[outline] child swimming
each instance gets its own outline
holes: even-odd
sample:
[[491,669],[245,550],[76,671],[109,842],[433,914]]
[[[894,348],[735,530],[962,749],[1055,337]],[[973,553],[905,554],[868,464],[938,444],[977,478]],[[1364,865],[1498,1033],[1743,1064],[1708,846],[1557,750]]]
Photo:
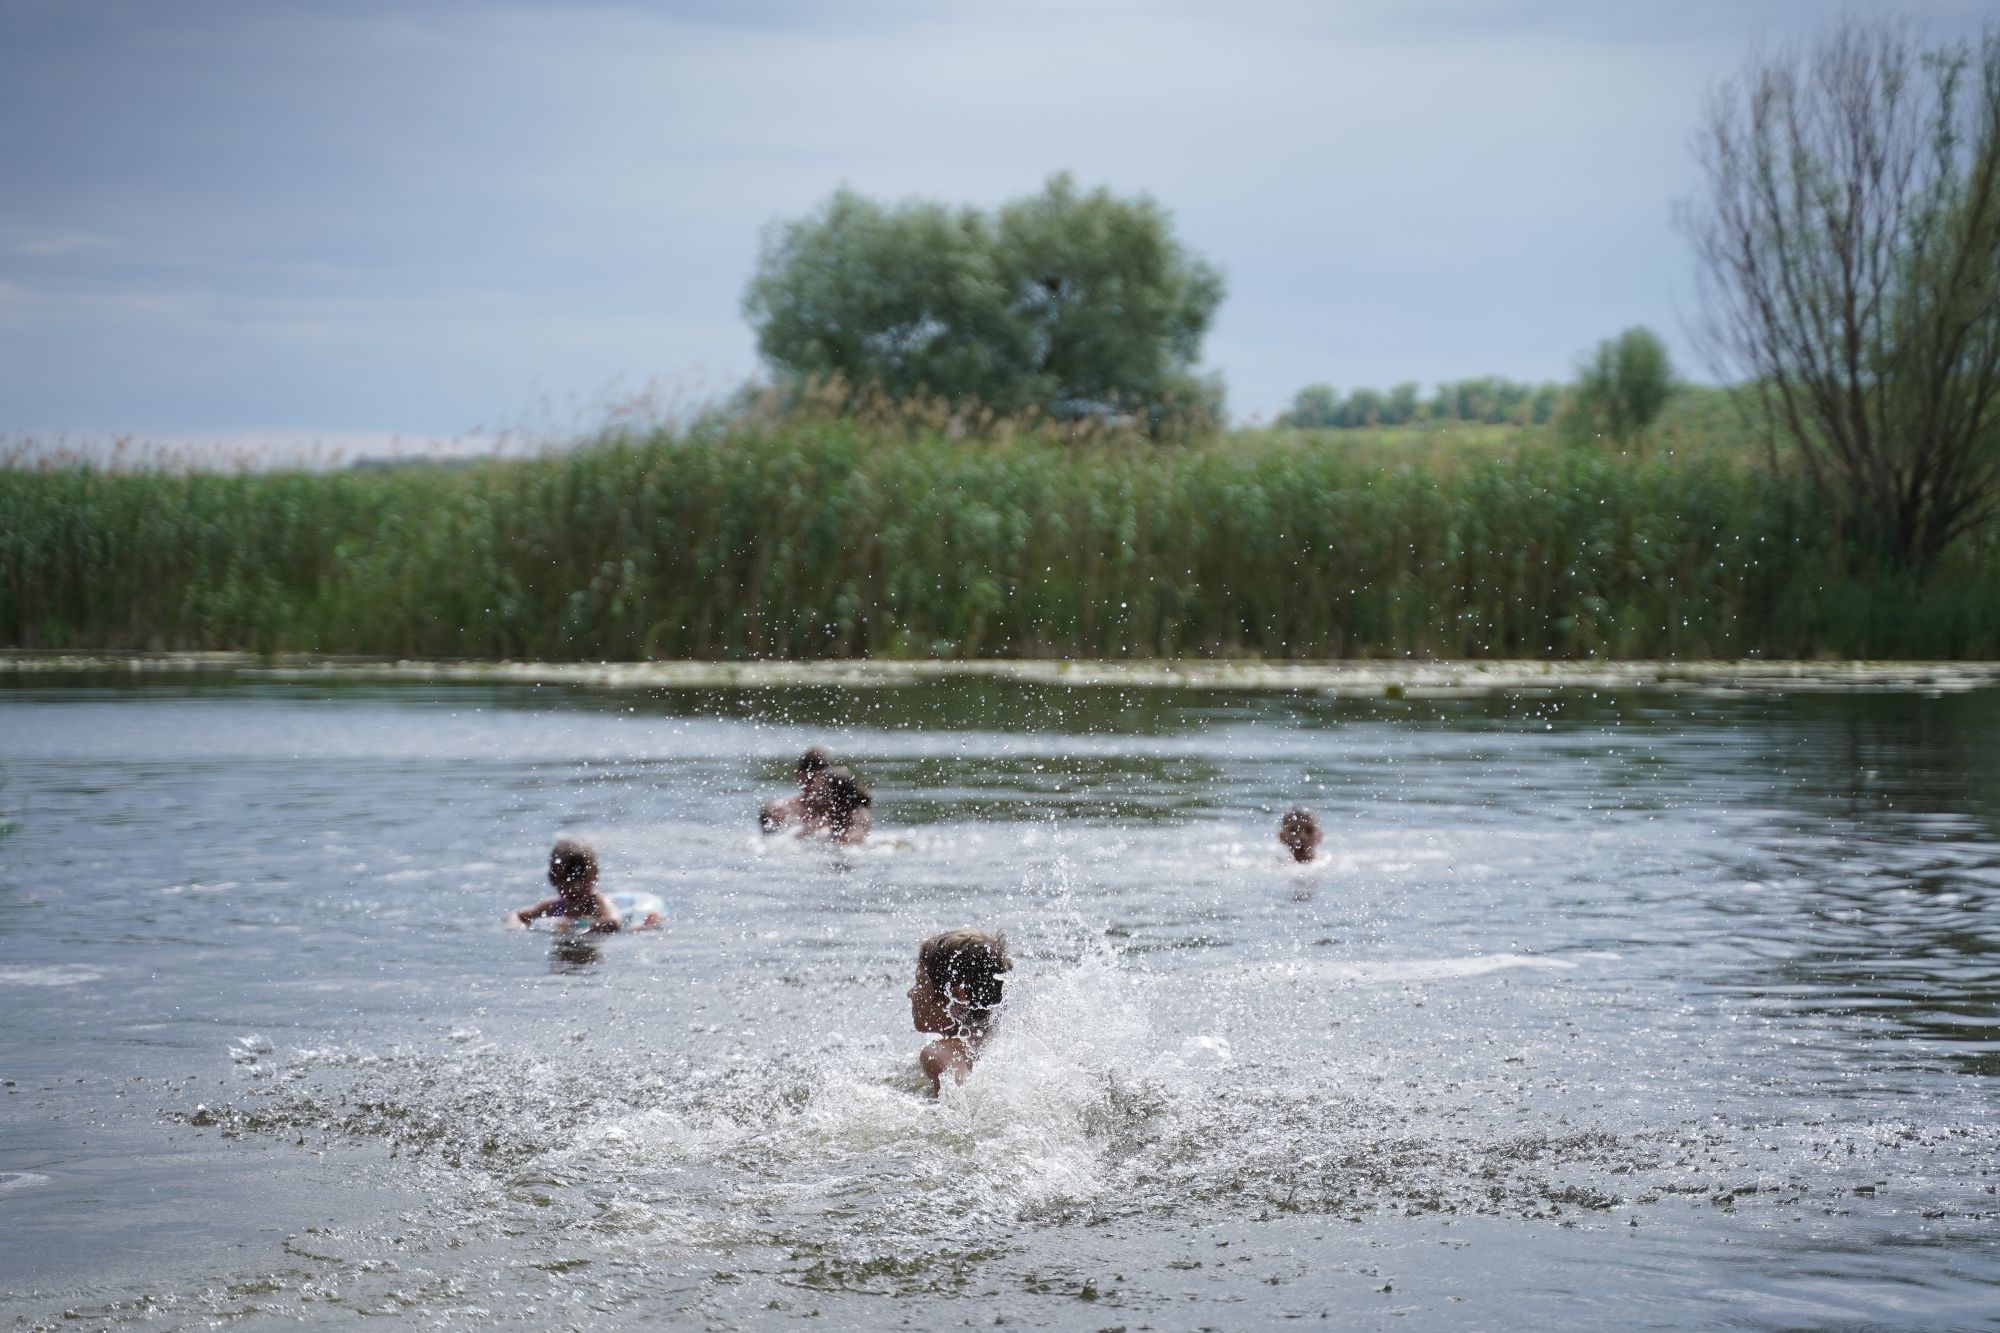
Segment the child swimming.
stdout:
[[804,814],[800,834],[823,833],[833,842],[849,845],[862,843],[872,828],[871,795],[845,766],[833,766],[818,772],[801,797]]
[[915,984],[907,990],[915,1030],[939,1035],[921,1050],[919,1063],[930,1080],[932,1096],[938,1096],[946,1072],[951,1074],[954,1084],[963,1083],[995,1025],[1002,1000],[1003,980],[1012,967],[1004,935],[968,927],[936,934],[919,945]]
[[1277,835],[1278,840],[1288,848],[1295,862],[1304,863],[1313,861],[1324,835],[1315,814],[1303,805],[1295,805],[1282,816]]
[[620,929],[620,914],[617,908],[597,890],[598,864],[595,852],[589,845],[575,839],[561,838],[555,844],[550,853],[548,875],[557,895],[507,914],[506,922],[526,927],[537,918],[558,918],[581,925],[593,932],[611,932]]
[[806,798],[816,776],[833,765],[829,752],[821,746],[811,746],[802,754],[795,768],[795,779],[800,791],[794,796],[766,801],[761,808],[759,821],[762,832],[773,833],[788,825],[799,827],[806,823]]

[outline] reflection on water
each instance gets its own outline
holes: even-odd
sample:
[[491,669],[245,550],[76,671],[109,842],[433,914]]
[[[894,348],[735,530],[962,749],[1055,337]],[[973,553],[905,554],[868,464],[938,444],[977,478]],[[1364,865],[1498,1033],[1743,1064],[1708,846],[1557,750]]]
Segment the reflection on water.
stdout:
[[[13,686],[0,691],[8,763],[0,810],[20,831],[1,846],[0,1310],[22,1322],[273,1319],[625,1326],[940,1323],[1236,1327],[1304,1318],[1429,1326],[1648,1323],[1981,1323],[2000,1275],[1999,984],[2000,694],[1692,700],[1574,694],[1446,702],[1032,688],[982,681],[892,689],[627,694],[515,689]],[[1019,965],[1002,1027],[970,1083],[924,1098],[903,991],[922,935],[974,921],[1007,930]],[[504,930],[500,913],[537,895],[548,841],[567,832],[598,846],[607,885],[666,897],[666,930],[589,940]],[[806,743],[826,742],[877,794],[878,835],[859,849],[758,836],[753,813]],[[1304,799],[1328,831],[1320,862],[1291,866],[1274,838],[1278,812]]]
[[2000,770],[1988,697],[1935,700],[1894,696],[1863,709],[1802,700],[1783,726],[1765,728],[1769,781],[1786,792],[1786,804],[1745,832],[1752,858],[1734,861],[1733,902],[1722,908],[1738,919],[1746,961],[1740,972],[1721,974],[1715,982],[1755,1000],[1761,1010],[1809,1032],[1829,1024],[1879,1047],[1885,1061],[1945,1059],[1973,1074],[2000,1075],[2000,933],[1991,911],[2000,888]]
[[555,940],[550,949],[550,971],[558,974],[578,972],[599,963],[603,958],[602,952],[594,941],[578,937],[564,937]]

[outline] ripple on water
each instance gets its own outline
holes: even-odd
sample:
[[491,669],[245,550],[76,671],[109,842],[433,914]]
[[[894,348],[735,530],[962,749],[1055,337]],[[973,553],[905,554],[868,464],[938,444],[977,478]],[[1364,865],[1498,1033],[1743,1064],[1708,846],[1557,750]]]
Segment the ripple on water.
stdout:
[[[66,1187],[115,1134],[210,1188],[189,1226],[246,1237],[116,1283],[91,1270],[65,1288],[83,1323],[309,1320],[745,1327],[814,1312],[861,1327],[937,1311],[880,1297],[971,1296],[943,1319],[1229,1325],[1246,1308],[1313,1317],[1341,1281],[1361,1283],[1349,1323],[1378,1324],[1433,1237],[1481,1236],[1441,1274],[1480,1304],[1467,1323],[1535,1325],[1524,1303],[1591,1282],[1676,1324],[1720,1317],[1718,1282],[1778,1289],[1797,1270],[1884,1319],[1954,1323],[1956,1274],[1992,1275],[1995,889],[1989,700],[1945,701],[1923,745],[1896,701],[1621,705],[1529,715],[1507,702],[1382,713],[1299,698],[1121,705],[1093,734],[961,725],[939,696],[908,726],[889,699],[858,723],[844,700],[791,701],[796,725],[686,717],[714,700],[507,696],[396,694],[212,702],[165,729],[62,711],[7,771],[39,802],[21,846],[127,912],[116,933],[20,935],[1,975],[34,1076],[8,1088],[10,1167],[41,1167]],[[964,921],[1006,926],[1022,968],[1004,1027],[968,1085],[924,1096],[900,999],[915,938]],[[671,930],[574,949],[498,929],[499,910],[537,897],[548,838],[568,829],[597,841],[609,876],[675,901]],[[880,840],[859,852],[756,837],[746,816],[807,739],[836,741],[877,787]],[[9,1208],[81,1254],[101,1235],[60,1189],[1,1179]],[[1305,792],[1330,828],[1320,865],[1289,867],[1271,838],[1277,811]],[[303,1186],[281,1245],[237,1206],[287,1169]],[[1210,1249],[1261,1226],[1290,1246],[1285,1264],[1222,1263]],[[1858,1245],[1903,1306],[1804,1257]],[[394,1209],[343,1211],[331,1182],[394,1182]],[[89,1177],[102,1216],[146,1200]],[[206,839],[230,836],[226,882]],[[69,1134],[91,1145],[56,1171]]]

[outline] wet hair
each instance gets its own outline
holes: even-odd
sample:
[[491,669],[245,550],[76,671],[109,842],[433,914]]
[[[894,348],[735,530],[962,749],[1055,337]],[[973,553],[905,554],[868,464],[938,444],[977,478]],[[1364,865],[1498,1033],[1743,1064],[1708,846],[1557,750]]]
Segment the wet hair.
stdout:
[[1280,841],[1293,850],[1294,858],[1301,859],[1311,855],[1315,841],[1320,833],[1319,821],[1314,813],[1304,805],[1295,805],[1281,817],[1278,834]]
[[832,766],[819,773],[810,798],[831,825],[838,829],[845,829],[854,811],[872,804],[872,796],[859,783],[850,770],[843,766]]
[[598,862],[595,850],[581,840],[561,837],[554,845],[549,856],[549,874],[552,883],[560,887],[568,887],[591,882],[598,876]]
[[805,750],[796,764],[795,775],[802,781],[833,766],[830,753],[823,747],[815,745]]
[[956,987],[963,987],[969,1007],[964,1026],[981,1031],[990,1025],[1003,998],[1003,978],[1013,969],[1004,935],[965,926],[934,935],[921,942],[918,953],[919,969],[929,983],[948,999]]

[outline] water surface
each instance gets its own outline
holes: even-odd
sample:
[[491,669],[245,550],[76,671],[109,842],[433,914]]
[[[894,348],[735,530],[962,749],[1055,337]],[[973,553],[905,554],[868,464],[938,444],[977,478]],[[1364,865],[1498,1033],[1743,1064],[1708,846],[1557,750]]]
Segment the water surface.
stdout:
[[[1989,1326],[2000,1296],[2000,693],[1700,697],[1581,691],[1429,701],[944,681],[875,689],[652,690],[37,677],[0,684],[0,1313],[18,1325],[257,1322],[755,1328],[790,1326],[1277,1327],[1305,1317],[1420,1328],[1510,1325]],[[964,1090],[923,1097],[904,995],[921,935],[961,923],[1005,928],[1019,961],[1003,1032]],[[608,886],[651,890],[672,904],[664,932],[581,944],[501,928],[501,912],[537,898],[547,844],[564,833],[596,843]],[[877,793],[876,839],[852,852],[757,836],[754,812],[808,742],[829,744]],[[1315,806],[1329,831],[1321,864],[1287,865],[1273,831],[1294,800]]]

